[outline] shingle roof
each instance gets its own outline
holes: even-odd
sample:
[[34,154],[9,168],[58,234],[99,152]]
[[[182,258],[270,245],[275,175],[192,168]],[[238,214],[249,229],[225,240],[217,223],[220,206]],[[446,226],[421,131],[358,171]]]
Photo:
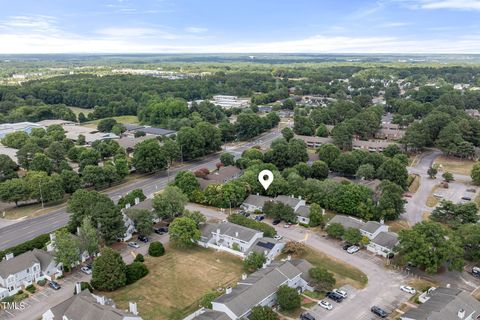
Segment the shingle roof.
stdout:
[[230,316],[229,318],[225,313],[217,311],[211,310],[209,310],[193,318],[192,320],[230,320]]
[[143,201],[142,201],[136,205],[130,207],[132,208],[129,209],[134,209],[149,210],[149,211],[153,210],[153,199],[151,198],[147,198]]
[[269,237],[264,237],[257,239],[255,242],[248,251],[248,253],[253,252],[258,252],[263,254],[265,251],[270,252],[270,251],[279,241]]
[[61,303],[50,309],[56,318],[61,319],[65,315],[68,319],[81,320],[88,320],[92,319],[99,320],[121,320],[128,317],[128,319],[141,319],[141,318],[130,313],[115,308],[114,306],[105,304],[105,305],[98,303],[96,299],[88,290],[84,290],[79,294],[75,295]]
[[310,215],[310,206],[306,206],[302,205],[303,206],[299,206],[299,208],[295,211],[295,215],[296,214],[300,216],[308,218]]
[[241,173],[241,169],[240,169],[235,166],[227,166],[219,169],[219,170],[209,174],[204,178],[207,180],[214,181],[220,183],[224,183],[225,179],[226,180],[234,179],[233,178]]
[[294,208],[298,205],[301,200],[301,199],[289,196],[283,195],[278,195],[273,201],[280,202],[293,208]]
[[269,197],[257,195],[250,195],[244,200],[243,204],[251,205],[254,206],[259,207],[263,207],[264,204],[269,201],[272,201],[273,199]]
[[442,320],[459,319],[458,313],[462,308],[465,312],[465,318],[471,315],[473,316],[469,319],[476,319],[476,317],[480,315],[480,302],[475,299],[468,293],[462,290],[453,288],[436,288],[430,295],[430,299],[417,308],[408,311],[401,317],[404,318],[419,320]]
[[381,232],[371,241],[374,243],[385,248],[387,248],[391,250],[396,246],[398,242],[398,238],[397,234],[390,232]]
[[0,275],[2,278],[6,278],[10,275],[12,275],[22,271],[32,266],[36,263],[40,263],[41,270],[43,270],[53,261],[53,256],[43,250],[37,249],[33,249],[32,251],[28,251],[13,258],[8,260],[4,260],[0,262]]
[[244,241],[248,242],[256,235],[262,232],[242,226],[228,222],[221,222],[214,224],[210,223],[206,223],[200,226],[200,230],[202,234],[202,237],[209,239],[212,237],[212,233],[216,233],[219,228],[220,234],[228,236]]
[[382,224],[376,221],[367,221],[361,228],[362,230],[371,234],[375,233],[382,225]]
[[141,131],[146,133],[147,134],[157,135],[161,136],[173,134],[175,133],[175,131],[161,128],[149,127],[145,127],[141,128],[133,130],[134,131]]
[[363,222],[359,220],[348,216],[341,215],[337,215],[331,219],[328,223],[329,224],[337,223],[341,224],[344,228],[354,228],[359,229],[364,226],[364,222]]
[[240,281],[238,286],[234,288],[230,294],[225,294],[213,301],[215,302],[225,304],[233,313],[239,317],[241,317],[257,304],[277,291],[279,287],[289,280],[294,278],[299,275],[302,276],[302,272],[289,261],[283,262],[273,262],[271,265],[264,269],[259,270],[247,277],[247,279]]

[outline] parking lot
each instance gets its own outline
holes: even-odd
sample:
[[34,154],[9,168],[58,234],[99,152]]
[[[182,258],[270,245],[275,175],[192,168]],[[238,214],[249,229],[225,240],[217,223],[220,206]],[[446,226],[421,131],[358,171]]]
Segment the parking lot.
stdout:
[[[453,181],[449,183],[449,188],[444,188],[440,187],[435,190],[434,195],[437,199],[442,200],[446,200],[450,201],[454,203],[461,203],[468,202],[468,200],[463,200],[462,197],[468,197],[473,201],[478,193],[477,188],[470,185],[462,182]],[[471,193],[471,189],[476,191]]]

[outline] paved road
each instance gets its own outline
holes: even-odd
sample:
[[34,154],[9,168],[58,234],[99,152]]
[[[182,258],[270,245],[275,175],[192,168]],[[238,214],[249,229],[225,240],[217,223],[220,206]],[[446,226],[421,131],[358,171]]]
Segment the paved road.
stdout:
[[[29,240],[39,235],[51,232],[66,225],[69,219],[69,215],[66,211],[65,206],[60,208],[53,210],[47,214],[15,223],[4,227],[0,226],[0,250],[11,247]],[[135,182],[113,188],[104,192],[115,201],[132,190],[140,187],[148,197],[157,191],[163,189],[174,177],[179,170],[189,170],[194,171],[202,167],[206,167],[211,169],[215,168],[215,164],[219,162],[220,152],[215,154],[183,164],[183,165],[167,172],[162,172],[137,179]],[[277,128],[257,137],[255,141],[247,142],[235,147],[227,148],[227,151],[234,154],[240,154],[245,150],[257,145],[264,147],[268,147],[272,141],[282,135]]]

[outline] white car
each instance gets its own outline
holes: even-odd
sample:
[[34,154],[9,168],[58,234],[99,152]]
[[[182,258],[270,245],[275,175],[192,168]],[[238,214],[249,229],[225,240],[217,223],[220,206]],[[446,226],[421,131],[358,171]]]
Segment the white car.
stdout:
[[284,223],[284,228],[290,228],[291,224],[292,223],[286,223],[285,225]]
[[332,304],[327,301],[323,300],[322,300],[318,302],[318,305],[327,310],[332,310],[333,308]]
[[88,275],[92,274],[92,270],[89,268],[85,266],[83,267],[81,267],[81,271],[86,274]]
[[140,246],[135,242],[128,242],[128,246],[132,247],[133,248],[139,248]]
[[416,293],[416,290],[413,288],[409,286],[405,286],[403,285],[399,288],[403,291],[407,293],[413,294],[412,295]]
[[349,254],[353,254],[359,251],[361,249],[357,246],[352,246],[348,248],[347,251]]
[[280,235],[279,235],[275,235],[274,238],[276,240],[280,240],[284,237]]
[[331,290],[341,296],[345,299],[347,297],[348,293],[344,290],[338,289],[333,289],[335,290]]

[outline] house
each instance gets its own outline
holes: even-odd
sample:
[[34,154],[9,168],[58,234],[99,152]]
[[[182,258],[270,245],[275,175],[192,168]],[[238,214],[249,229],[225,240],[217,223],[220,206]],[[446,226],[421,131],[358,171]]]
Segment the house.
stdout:
[[207,223],[200,225],[201,237],[198,244],[207,248],[212,248],[224,251],[237,255],[241,257],[245,257],[257,240],[263,237],[263,232],[228,222],[221,222],[219,223]]
[[0,154],[3,154],[8,156],[17,164],[18,164],[18,160],[17,155],[18,149],[11,148],[3,145],[0,142]]
[[258,108],[259,112],[266,113],[268,113],[272,111],[273,109],[273,107],[271,106],[258,106]]
[[67,125],[74,125],[75,123],[71,121],[59,119],[56,119],[52,120],[44,120],[36,122],[36,124],[44,127],[48,127],[52,125],[58,125],[62,126]]
[[[117,239],[121,241],[126,241],[130,240],[133,236],[133,234],[137,231],[135,225],[133,221],[128,214],[128,210],[132,209],[145,210],[152,212],[154,211],[153,204],[153,198],[148,198],[141,202],[139,198],[135,198],[135,203],[132,207],[129,202],[125,206],[125,208],[122,208],[122,214],[125,227],[125,232],[122,238]],[[154,219],[153,223],[154,222],[158,222],[158,219]]]
[[45,251],[38,249],[34,249],[31,251],[26,252],[15,257],[10,252],[0,263],[0,299],[16,294],[19,290],[40,280],[46,279],[50,280],[54,276],[58,276],[62,274],[58,268],[53,256]]
[[234,288],[228,287],[223,295],[216,299],[212,303],[212,310],[226,314],[228,318],[233,320],[247,318],[254,306],[272,306],[276,304],[276,292],[280,286],[285,285],[296,289],[301,292],[307,291],[313,291],[313,289],[309,284],[309,280],[308,270],[313,266],[305,260],[288,260],[272,262],[269,266],[265,266],[248,276],[244,275]]
[[145,133],[147,135],[155,136],[170,137],[176,134],[176,132],[172,130],[154,127],[146,126],[140,126],[132,125],[135,127],[131,127],[133,126],[131,125],[127,128],[135,128],[132,130],[127,129],[127,131],[131,131],[136,132],[140,131]]
[[387,257],[393,253],[398,242],[398,236],[396,233],[390,232],[388,226],[378,222],[374,221],[362,222],[364,221],[349,216],[337,215],[326,224],[329,225],[335,223],[341,224],[345,229],[352,228],[360,230],[361,234],[367,237],[370,241],[366,248],[369,251],[375,254]]
[[30,134],[33,128],[46,128],[43,126],[35,123],[29,122],[19,122],[17,123],[8,123],[0,124],[0,139],[5,137],[6,135],[10,133],[22,131],[28,134]]
[[273,201],[282,203],[285,205],[289,206],[296,212],[299,207],[301,206],[305,206],[306,204],[305,200],[304,200],[300,197],[297,198],[292,195],[293,196],[279,195],[273,199],[275,200]]
[[428,293],[428,300],[417,308],[412,308],[399,317],[402,320],[448,320],[452,319],[465,320],[475,320],[480,318],[480,302],[468,293],[460,289],[452,288],[438,288]]
[[[392,140],[397,141],[402,139],[405,135],[406,131],[401,129],[385,128],[381,128],[375,132],[374,137],[377,139],[381,139]],[[388,124],[391,125],[393,124]]]
[[[89,320],[93,319],[104,320],[143,320],[138,314],[136,303],[129,303],[129,312],[117,308],[113,303],[113,301],[102,296],[92,294],[87,290],[83,290],[77,294],[49,309],[42,316],[41,320]],[[80,283],[76,283],[76,291],[80,290]]]
[[269,201],[272,201],[272,198],[264,196],[261,196],[257,194],[258,195],[249,195],[243,202],[240,207],[247,212],[249,212],[262,211],[263,209],[264,204]]
[[64,125],[62,126],[65,131],[66,138],[67,138],[75,142],[78,140],[79,135],[83,135],[85,138],[85,142],[89,145],[98,140],[104,140],[117,139],[120,137],[112,133],[99,132],[98,130],[89,127],[78,125]]
[[120,146],[124,149],[125,149],[128,154],[131,154],[133,151],[135,146],[139,143],[152,138],[151,136],[143,136],[139,137],[129,136],[121,136],[117,141]]
[[317,148],[325,144],[333,144],[333,139],[329,137],[308,136],[301,135],[295,135],[295,139],[297,139],[301,140],[305,142],[308,148]]
[[298,223],[304,224],[308,225],[310,222],[310,207],[305,205],[302,205],[298,207],[298,208],[295,212],[297,216],[297,219]]
[[197,312],[195,317],[191,318],[185,318],[184,320],[190,319],[193,320],[230,320],[230,319],[225,313],[217,311],[207,309],[203,309],[198,312]]
[[394,144],[396,143],[384,140],[362,140],[354,139],[352,142],[352,148],[358,150],[366,150],[372,152],[382,152],[389,146]]
[[243,171],[235,166],[227,166],[225,167],[221,167],[217,170],[207,175],[203,178],[197,178],[201,190],[205,190],[209,185],[214,184],[223,184],[240,177]]
[[270,264],[282,251],[286,243],[274,239],[269,237],[263,237],[258,239],[257,239],[247,252],[247,255],[253,252],[263,253],[266,258],[268,264]]

